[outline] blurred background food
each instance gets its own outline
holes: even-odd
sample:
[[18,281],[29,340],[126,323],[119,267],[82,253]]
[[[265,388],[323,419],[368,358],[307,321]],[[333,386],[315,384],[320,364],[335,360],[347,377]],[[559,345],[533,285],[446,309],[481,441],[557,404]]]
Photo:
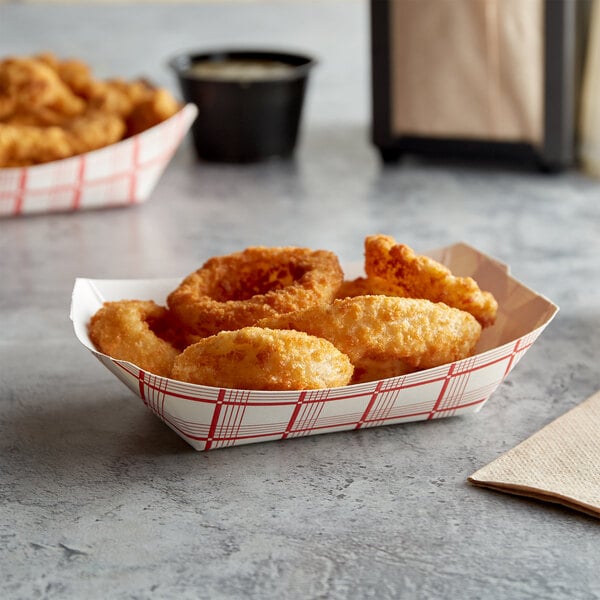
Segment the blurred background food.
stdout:
[[168,119],[181,107],[167,89],[155,87],[150,81],[140,79],[129,81],[118,78],[102,80],[95,78],[89,65],[77,58],[61,59],[50,52],[29,56],[10,56],[0,61],[0,167],[21,167],[49,162],[99,149],[144,131]]
[[[354,78],[348,92],[369,122],[370,136],[384,161],[390,162],[405,154],[504,158],[532,162],[546,171],[580,166],[593,175],[598,143],[597,90],[598,7],[593,0],[503,0],[467,0],[412,2],[408,0],[362,0],[361,5],[371,39],[363,40],[361,63],[354,65]],[[145,21],[143,14],[130,33],[139,39],[141,73],[123,73],[119,58],[119,42],[102,46],[102,53],[90,52],[93,43],[78,50],[48,36],[42,59],[78,97],[86,101],[85,110],[65,98],[60,108],[39,97],[36,117],[21,115],[25,107],[10,108],[11,100],[6,97],[6,64],[0,79],[0,118],[5,125],[0,142],[4,157],[0,165],[9,166],[52,160],[100,146],[148,127],[175,109],[165,87],[174,88],[164,72],[164,62],[177,51],[244,46],[257,49],[294,48],[318,55],[319,51],[301,31],[285,38],[265,23],[237,34],[212,36],[210,31],[180,23],[170,2],[164,2],[164,19],[159,23]],[[322,90],[310,119],[342,116],[345,106],[327,106],[327,87],[340,84],[340,66],[323,62],[318,82]],[[53,126],[66,115],[79,118],[66,135],[51,131],[52,139],[42,139],[29,129],[21,149],[15,148],[16,126]],[[201,18],[210,20],[213,4],[230,5],[233,13],[251,15],[253,1],[241,12],[236,2],[190,2]],[[142,79],[151,74],[162,89],[130,114],[145,87]],[[31,43],[12,39],[8,30],[2,52],[19,56],[19,46],[31,53]],[[180,47],[164,45],[163,23],[180,27]],[[80,27],[99,7],[87,2],[76,2]],[[102,86],[85,84],[91,68],[107,81]],[[275,13],[295,3],[275,0],[270,3]],[[77,138],[88,122],[93,130],[83,141]],[[97,33],[111,25],[99,17]],[[233,131],[223,127],[222,138],[233,138]],[[42,145],[31,159],[26,156],[33,146]],[[61,63],[50,53],[60,49]],[[207,128],[207,136],[214,136],[207,124],[195,126]],[[48,9],[42,0],[39,14]],[[99,122],[98,110],[104,110],[103,120]]]

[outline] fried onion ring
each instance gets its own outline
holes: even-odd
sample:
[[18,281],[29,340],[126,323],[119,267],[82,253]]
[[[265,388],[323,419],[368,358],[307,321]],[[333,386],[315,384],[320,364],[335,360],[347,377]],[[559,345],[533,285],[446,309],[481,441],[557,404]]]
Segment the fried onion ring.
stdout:
[[396,242],[392,237],[384,235],[372,235],[365,238],[365,270],[368,277],[381,277],[407,291],[406,296],[414,298],[425,298],[435,302],[442,302],[450,306],[469,312],[486,328],[495,322],[498,306],[497,302],[491,293],[480,289],[477,283],[470,277],[455,277],[448,268],[436,261],[423,255],[417,255],[410,247]]
[[167,314],[167,310],[152,301],[130,300],[107,302],[92,316],[88,328],[90,339],[100,351],[115,359],[128,361],[149,372],[163,376],[169,376],[174,361],[179,352],[172,344],[160,338],[154,330],[155,325],[158,331]]
[[343,273],[336,255],[330,251],[291,247],[268,247],[258,246],[223,256],[211,258],[199,269],[185,278],[176,290],[170,294],[167,301],[170,309],[196,339],[209,336],[224,330],[233,330],[252,325],[261,318],[289,312],[332,301],[343,281]]
[[359,277],[352,280],[345,280],[338,291],[337,296],[338,299],[365,295],[382,295],[404,297],[408,296],[407,292],[404,288],[389,281],[381,277]]
[[371,372],[376,380],[379,376],[378,369],[373,366],[384,360],[386,377],[403,374],[417,370],[434,367],[465,358],[472,354],[481,332],[481,326],[473,316],[464,311],[423,299],[406,298],[377,295],[370,295],[335,300],[331,305],[316,307],[276,317],[262,319],[257,325],[263,327],[299,330],[326,339],[348,356],[355,367],[355,380],[367,381]]
[[338,350],[329,341],[296,331],[273,330],[255,327],[248,327],[233,331],[223,331],[213,336],[207,337],[188,347],[175,360],[172,372],[172,378],[191,383],[224,388],[272,390],[288,390],[317,389],[344,386],[350,382],[353,371],[349,358]]

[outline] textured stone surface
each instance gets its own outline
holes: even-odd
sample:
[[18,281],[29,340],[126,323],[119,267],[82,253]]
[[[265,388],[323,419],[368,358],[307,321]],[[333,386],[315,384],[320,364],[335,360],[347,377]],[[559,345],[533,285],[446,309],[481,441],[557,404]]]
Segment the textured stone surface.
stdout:
[[[240,167],[196,164],[189,143],[182,146],[148,204],[137,208],[3,220],[0,224],[0,432],[0,597],[11,599],[114,598],[455,598],[586,599],[600,597],[598,520],[566,509],[468,486],[466,477],[600,388],[598,361],[600,354],[600,184],[574,172],[552,177],[504,166],[410,159],[393,168],[382,168],[369,141],[367,5],[363,2],[316,2],[125,6],[4,5],[0,10],[0,54],[31,52],[49,48],[62,55],[80,55],[96,65],[101,74],[147,75],[172,87],[164,60],[180,49],[233,43],[291,47],[312,52],[322,61],[311,81],[301,142],[295,161]],[[152,415],[79,344],[67,316],[72,286],[76,276],[121,278],[177,276],[195,269],[206,257],[256,244],[294,244],[333,249],[344,262],[361,260],[364,235],[385,231],[421,250],[463,240],[511,265],[513,274],[560,305],[560,314],[478,415],[197,453]]]

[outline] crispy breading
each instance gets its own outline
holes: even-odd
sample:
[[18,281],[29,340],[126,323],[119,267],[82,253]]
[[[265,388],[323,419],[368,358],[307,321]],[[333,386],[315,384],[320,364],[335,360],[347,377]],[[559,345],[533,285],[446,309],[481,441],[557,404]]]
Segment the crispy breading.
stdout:
[[14,103],[13,111],[25,110],[30,111],[35,111],[43,107],[51,109],[66,116],[74,116],[82,113],[85,109],[85,102],[75,94],[69,88],[49,65],[41,61],[30,58],[11,57],[0,61],[0,97],[12,99]]
[[345,280],[338,291],[337,298],[343,298],[364,295],[383,295],[403,297],[408,295],[405,289],[381,277],[359,277],[352,280]]
[[128,361],[141,368],[157,375],[169,376],[175,359],[179,352],[175,347],[155,333],[154,328],[160,330],[160,321],[165,319],[167,310],[152,301],[132,300],[121,300],[123,301],[107,302],[93,315],[88,328],[90,339],[100,351],[116,359]]
[[[225,255],[212,257],[198,270],[184,278],[167,298],[168,308],[159,307],[153,302],[135,301],[107,302],[90,321],[90,337],[99,349],[113,357],[128,360],[149,371],[168,376],[172,364],[170,377],[191,383],[228,388],[275,390],[310,389],[341,386],[400,376],[465,359],[474,354],[482,331],[482,324],[468,311],[426,298],[403,295],[420,291],[440,294],[439,287],[457,295],[473,288],[471,284],[453,276],[446,268],[430,260],[418,261],[432,277],[427,282],[414,275],[410,264],[406,270],[409,275],[395,281],[371,274],[342,284],[343,273],[336,254],[330,251],[295,247],[271,247],[258,246]],[[376,263],[371,242],[382,255],[381,263],[388,269],[398,243],[384,236],[371,236],[368,240],[370,266]]]
[[172,372],[172,378],[192,383],[225,388],[271,390],[290,390],[317,389],[344,386],[350,382],[353,371],[349,358],[328,341],[296,331],[273,330],[255,327],[247,327],[234,331],[223,331],[186,348],[175,360]]
[[66,131],[58,127],[49,127],[43,128],[32,126],[17,126],[0,123],[0,167],[17,167],[24,166],[34,163],[42,163],[65,158],[72,155],[72,150],[70,141]]
[[123,138],[126,128],[124,121],[118,116],[114,114],[96,111],[91,111],[70,121],[65,127],[71,146],[72,154],[76,155],[95,150],[116,142]]
[[63,127],[54,126],[42,127],[31,125],[17,125],[0,123],[0,166],[7,167],[26,166],[32,164],[39,164],[61,159],[100,148],[120,140],[125,132],[125,125],[122,119],[114,115],[102,113],[91,113],[82,115],[72,120]]
[[477,283],[470,277],[458,277],[453,275],[449,269],[440,263],[424,255],[417,255],[409,246],[395,242],[394,238],[384,235],[372,235],[365,238],[365,270],[368,277],[380,277],[406,290],[406,295],[415,298],[425,298],[435,302],[443,302],[448,305],[469,312],[486,328],[495,322],[498,306],[497,302],[491,293],[480,289]]
[[48,107],[40,107],[34,111],[26,110],[19,108],[14,110],[8,115],[4,119],[0,119],[0,123],[17,126],[26,126],[42,128],[55,126],[60,127],[71,118],[52,108]]
[[415,371],[415,368],[411,366],[405,361],[401,359],[391,359],[384,356],[370,358],[364,355],[359,361],[354,372],[351,384],[364,383],[408,374]]
[[332,301],[342,281],[343,273],[337,256],[330,251],[293,247],[267,247],[257,246],[226,255],[214,257],[205,262],[200,269],[184,278],[180,285],[167,297],[168,306],[192,335],[203,337],[225,330],[237,329],[254,324],[261,318]]
[[155,87],[145,80],[128,81],[121,79],[98,80],[94,78],[88,65],[78,60],[59,60],[52,52],[29,57],[8,57],[0,61],[0,168],[34,165],[77,155],[115,143],[128,136],[137,134],[169,118],[180,109],[180,105],[167,90]]
[[332,304],[262,319],[256,324],[261,327],[299,330],[329,340],[341,351],[349,356],[359,377],[364,381],[364,373],[381,359],[391,367],[396,361],[397,374],[433,367],[465,358],[471,355],[480,336],[481,326],[473,316],[464,311],[423,299],[406,298],[378,295],[370,295],[335,300]]
[[[166,89],[158,88],[147,93],[145,97],[136,102],[131,112],[127,118],[128,135],[134,135],[151,127],[169,118],[175,114],[179,108],[177,103],[170,93]],[[135,93],[134,89],[129,91],[130,94]]]

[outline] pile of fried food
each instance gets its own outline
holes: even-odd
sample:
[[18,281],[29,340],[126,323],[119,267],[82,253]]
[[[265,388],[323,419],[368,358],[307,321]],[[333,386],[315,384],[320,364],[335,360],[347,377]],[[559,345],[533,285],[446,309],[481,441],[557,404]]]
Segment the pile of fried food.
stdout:
[[169,118],[180,109],[180,105],[166,89],[156,88],[145,80],[126,81],[121,79],[101,80],[94,78],[89,66],[80,60],[60,60],[51,53],[28,57],[9,57],[0,61],[0,167],[20,167],[49,162],[81,154],[104,147],[141,132]]
[[251,247],[243,251],[209,259],[201,268],[186,277],[167,297],[167,306],[159,306],[154,301],[132,300],[105,302],[89,323],[89,336],[97,348],[112,358],[129,361],[148,372],[186,382],[224,388],[274,390],[293,390],[337,387],[401,375],[466,358],[473,353],[483,328],[494,324],[498,306],[492,294],[481,290],[472,278],[454,276],[448,268],[383,234],[365,238],[365,276],[347,281],[336,255],[331,251],[292,247]]

